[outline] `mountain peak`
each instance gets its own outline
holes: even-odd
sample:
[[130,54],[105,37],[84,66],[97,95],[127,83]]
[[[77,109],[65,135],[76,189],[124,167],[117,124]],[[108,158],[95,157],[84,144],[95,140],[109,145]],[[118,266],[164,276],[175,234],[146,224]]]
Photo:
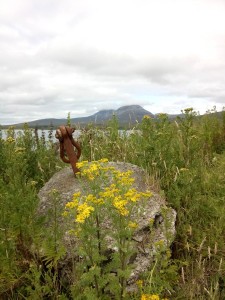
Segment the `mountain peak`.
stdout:
[[135,110],[144,109],[139,105],[126,105],[128,106],[123,106],[119,108],[116,110],[117,112],[131,110]]
[[[89,123],[92,123],[98,125],[108,124],[106,123],[112,118],[113,114],[115,114],[121,127],[122,126],[134,125],[139,122],[143,119],[144,115],[148,115],[154,118],[154,115],[150,112],[146,110],[139,105],[128,105],[120,107],[116,110],[112,109],[108,109],[102,110],[90,116],[86,117],[72,118],[71,121],[74,124],[79,124],[83,126]],[[47,119],[42,119],[34,121],[28,122],[27,123],[29,127],[40,127],[38,128],[49,127],[51,123],[55,127],[66,124],[67,120],[65,119],[54,119],[51,118]],[[16,127],[19,128],[23,127],[24,122],[19,124],[15,124]]]
[[[139,105],[131,105],[127,106],[123,106],[116,110],[116,115],[117,115],[119,119],[125,119],[125,120],[130,122],[133,123],[137,121],[140,122],[144,116],[144,115],[148,115],[152,117],[154,117],[154,115],[150,112],[146,110],[142,107]],[[129,117],[129,121],[128,119]]]

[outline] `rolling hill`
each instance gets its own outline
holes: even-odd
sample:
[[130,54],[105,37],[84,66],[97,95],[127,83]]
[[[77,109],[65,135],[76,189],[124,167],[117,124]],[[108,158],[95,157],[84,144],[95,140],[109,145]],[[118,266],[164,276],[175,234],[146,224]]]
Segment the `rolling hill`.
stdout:
[[[123,106],[116,110],[111,109],[109,110],[102,110],[92,115],[85,117],[75,118],[71,118],[71,123],[78,125],[81,127],[85,126],[88,124],[92,123],[100,126],[106,124],[115,114],[121,127],[125,127],[130,125],[134,125],[136,122],[140,122],[144,116],[144,115],[148,115],[153,118],[156,117],[152,113],[146,110],[138,105],[130,105],[128,106]],[[63,124],[67,124],[67,119],[61,119],[50,118],[46,119],[41,119],[29,122],[28,122],[24,121],[24,123],[14,124],[12,125],[16,128],[22,128],[25,122],[26,122],[30,128],[36,128],[34,127],[42,128],[46,128],[50,126],[55,128]]]

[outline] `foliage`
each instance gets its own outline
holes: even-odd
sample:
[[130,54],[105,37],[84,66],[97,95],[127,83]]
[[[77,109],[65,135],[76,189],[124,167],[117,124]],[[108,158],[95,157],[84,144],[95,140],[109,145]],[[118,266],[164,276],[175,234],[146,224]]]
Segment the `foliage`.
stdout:
[[5,298],[10,297],[10,291],[21,285],[21,282],[26,282],[26,273],[29,268],[30,260],[34,259],[29,247],[34,238],[38,236],[40,228],[39,220],[36,219],[35,213],[38,203],[37,191],[52,175],[61,164],[55,157],[53,143],[43,144],[41,139],[36,140],[29,128],[25,125],[24,129],[16,139],[14,128],[9,128],[7,132],[7,136],[6,140],[0,139],[0,153],[1,157],[0,166],[0,227],[0,295],[5,293]]
[[[6,140],[0,139],[0,299],[104,299],[107,295],[104,290],[113,293],[118,300],[124,292],[124,283],[130,271],[126,263],[130,254],[130,227],[129,212],[133,208],[119,198],[117,202],[112,199],[120,196],[120,192],[113,198],[102,196],[107,194],[107,170],[102,170],[105,162],[84,165],[82,174],[89,179],[93,187],[92,195],[78,195],[67,205],[68,217],[72,213],[76,220],[70,233],[81,235],[81,243],[78,250],[80,255],[87,257],[79,264],[74,264],[74,276],[69,287],[64,281],[58,263],[66,254],[62,244],[62,232],[66,228],[60,228],[56,217],[54,226],[43,231],[44,226],[57,215],[61,214],[57,193],[53,191],[51,210],[46,218],[36,216],[38,202],[37,193],[43,185],[61,166],[50,129],[48,142],[43,135],[39,137],[37,131],[33,131],[24,124],[24,128],[17,137],[14,128],[8,128]],[[155,120],[147,116],[132,131],[119,131],[116,117],[114,117],[105,129],[101,130],[90,125],[82,131],[79,141],[82,147],[82,159],[94,162],[106,157],[111,161],[124,161],[138,165],[147,171],[152,182],[152,188],[164,195],[168,203],[177,210],[176,238],[169,252],[159,245],[154,267],[141,277],[137,292],[133,299],[220,299],[225,299],[225,266],[224,262],[225,248],[225,205],[225,111],[219,116],[214,109],[200,116],[190,108],[184,110],[179,118],[171,120],[164,114],[160,114]],[[104,258],[104,237],[107,233],[98,226],[99,215],[104,214],[107,207],[111,212],[104,216],[111,219],[115,227],[114,238],[116,245],[122,249],[112,259],[112,264],[108,263],[108,272],[103,270]],[[96,190],[93,177],[99,171],[103,190]],[[112,280],[108,275],[113,268],[117,268],[120,275]],[[86,240],[86,230],[93,232],[94,240]],[[121,182],[115,182],[116,187],[121,191]],[[126,251],[122,250],[125,242]],[[158,258],[164,253],[163,259]],[[93,253],[87,253],[92,249]]]
[[[177,235],[172,250],[172,257],[180,270],[181,279],[179,284],[173,284],[174,291],[173,300],[177,294],[178,299],[206,299],[220,299],[225,297],[224,276],[224,234],[225,230],[224,213],[224,189],[225,131],[225,112],[221,112],[221,118],[216,114],[214,109],[203,116],[199,116],[192,108],[184,109],[182,116],[172,121],[168,119],[167,114],[159,114],[156,120],[148,116],[144,117],[142,123],[138,124],[136,129],[127,134],[117,135],[113,150],[118,148],[117,155],[111,150],[107,157],[111,160],[117,160],[130,162],[145,168],[148,172],[155,188],[164,194],[169,204],[177,210]],[[91,143],[94,145],[84,158],[99,158],[106,155],[104,150],[111,145],[110,130],[104,133],[105,137],[91,127],[92,133]],[[84,149],[86,146],[85,139],[81,138]]]
[[[132,234],[138,226],[132,218],[135,208],[137,202],[144,198],[147,199],[151,196],[151,192],[139,192],[131,186],[134,180],[131,176],[131,172],[120,172],[113,167],[107,164],[107,158],[90,163],[84,161],[77,164],[81,171],[81,182],[90,187],[90,191],[85,194],[85,186],[83,195],[79,192],[74,194],[73,201],[66,203],[66,209],[64,216],[72,215],[72,219],[75,219],[74,227],[70,229],[71,234],[78,237],[77,251],[77,255],[83,258],[76,267],[82,271],[74,284],[80,288],[73,292],[74,299],[78,298],[80,294],[85,294],[92,289],[92,297],[99,299],[106,299],[111,298],[122,299],[126,298],[126,280],[130,277],[131,269],[128,263],[130,258],[133,253],[132,248]],[[108,250],[105,240],[111,240],[111,248],[117,250],[111,254],[110,261],[107,261],[106,254]],[[95,285],[95,289],[91,288]]]

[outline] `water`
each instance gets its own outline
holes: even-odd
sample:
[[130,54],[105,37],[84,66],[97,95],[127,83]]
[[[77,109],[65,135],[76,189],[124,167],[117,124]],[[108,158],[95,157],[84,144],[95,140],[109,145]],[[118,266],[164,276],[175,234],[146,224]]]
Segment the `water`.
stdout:
[[[40,139],[43,135],[44,136],[46,141],[50,140],[49,139],[49,135],[50,131],[48,130],[38,130],[38,135]],[[16,138],[23,135],[23,130],[15,129],[15,138]],[[81,133],[81,131],[80,130],[76,130],[73,134],[73,136],[75,139],[79,137]],[[7,137],[7,130],[1,130],[1,135],[3,136],[0,136],[1,137],[4,139],[8,138]],[[53,130],[52,136],[53,142],[57,142],[58,141],[55,137],[56,130]],[[34,129],[31,129],[33,134],[34,137]]]
[[[50,131],[48,130],[38,130],[38,135],[40,139],[44,134],[44,136],[46,141],[50,140],[49,139],[49,135]],[[133,133],[137,133],[140,134],[140,131],[136,130],[119,130],[119,135],[124,136],[124,132],[126,136],[128,136]],[[15,129],[15,136],[16,138],[23,135],[23,130],[19,129]],[[4,139],[8,138],[7,137],[7,130],[1,130],[0,133],[0,137],[2,137]],[[74,139],[76,139],[80,136],[82,131],[80,130],[76,130],[73,134]],[[58,141],[55,137],[56,130],[53,130],[52,134],[52,138],[53,142],[57,142]],[[34,137],[34,129],[29,129],[32,130],[33,135]]]

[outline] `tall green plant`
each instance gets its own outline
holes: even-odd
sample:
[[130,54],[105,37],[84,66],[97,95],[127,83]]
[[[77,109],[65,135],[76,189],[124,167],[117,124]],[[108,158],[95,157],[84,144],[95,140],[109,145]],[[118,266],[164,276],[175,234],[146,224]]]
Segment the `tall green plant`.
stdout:
[[[103,159],[92,163],[84,162],[78,163],[81,173],[82,180],[86,179],[85,186],[89,185],[89,193],[75,193],[72,201],[66,204],[66,209],[64,216],[72,215],[75,220],[74,227],[69,229],[71,234],[77,236],[77,256],[82,257],[76,267],[76,275],[79,273],[72,289],[74,299],[82,299],[81,295],[85,295],[85,299],[107,299],[111,298],[120,299],[127,299],[126,285],[132,269],[128,263],[133,252],[132,245],[132,234],[137,226],[131,215],[135,212],[136,202],[144,198],[149,198],[152,194],[148,192],[139,192],[135,189],[131,187],[134,179],[130,177],[130,172],[120,172],[113,167],[106,164],[107,160]],[[108,250],[107,240],[111,242],[110,248],[115,249],[111,254],[109,262],[106,254]]]

